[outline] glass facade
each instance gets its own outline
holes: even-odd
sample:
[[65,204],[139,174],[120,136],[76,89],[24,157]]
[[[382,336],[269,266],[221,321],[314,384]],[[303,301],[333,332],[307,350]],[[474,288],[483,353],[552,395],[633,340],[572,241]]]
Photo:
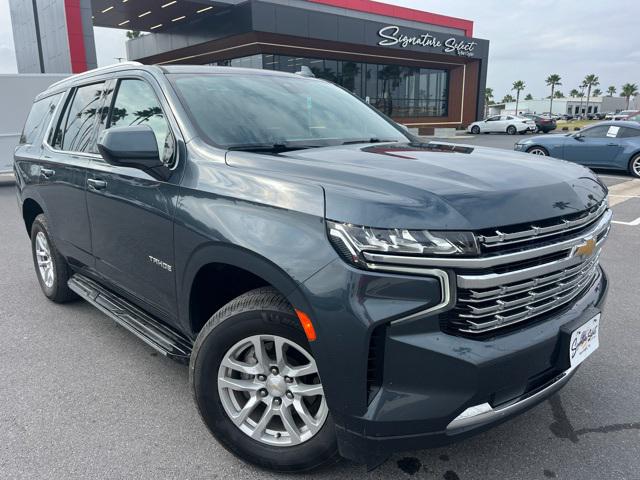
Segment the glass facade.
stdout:
[[315,76],[338,84],[364,99],[387,115],[395,117],[447,117],[448,107],[448,88],[449,78],[448,71],[444,70],[404,66],[392,64],[377,64],[344,60],[333,60],[272,54],[258,54],[250,56],[220,61],[212,64],[237,67],[260,68],[295,73],[305,66],[309,67]]

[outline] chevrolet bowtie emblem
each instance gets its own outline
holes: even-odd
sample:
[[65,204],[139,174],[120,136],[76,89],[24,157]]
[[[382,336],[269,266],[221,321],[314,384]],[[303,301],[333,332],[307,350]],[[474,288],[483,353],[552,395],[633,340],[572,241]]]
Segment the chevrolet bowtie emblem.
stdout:
[[591,256],[595,252],[596,246],[596,241],[592,238],[587,239],[581,244],[574,247],[574,256],[580,256],[587,257]]

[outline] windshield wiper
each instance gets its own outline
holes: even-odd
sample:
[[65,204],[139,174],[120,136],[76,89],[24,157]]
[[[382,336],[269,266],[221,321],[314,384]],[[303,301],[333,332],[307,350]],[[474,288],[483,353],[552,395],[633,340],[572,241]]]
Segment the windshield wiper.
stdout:
[[290,151],[321,147],[326,145],[297,144],[295,143],[274,143],[270,144],[266,143],[267,144],[238,144],[227,147],[227,150],[255,152],[263,152],[278,153]]
[[397,143],[398,141],[399,140],[391,139],[381,139],[373,137],[373,138],[366,139],[362,139],[350,140],[342,142],[342,145],[356,144],[363,143]]

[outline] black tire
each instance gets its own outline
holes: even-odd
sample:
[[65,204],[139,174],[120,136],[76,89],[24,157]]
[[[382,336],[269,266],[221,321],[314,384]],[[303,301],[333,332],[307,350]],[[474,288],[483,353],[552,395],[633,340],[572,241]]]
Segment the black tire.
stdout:
[[515,135],[517,132],[517,130],[515,126],[511,125],[507,127],[506,132],[507,134],[511,135]]
[[629,173],[633,176],[637,178],[640,178],[640,154],[635,154],[631,159],[629,163]]
[[471,129],[471,133],[476,135],[480,133],[480,127],[476,125],[474,125]]
[[231,301],[212,316],[199,333],[192,352],[189,369],[192,392],[201,417],[211,432],[226,449],[243,460],[263,468],[280,472],[305,472],[327,466],[339,461],[335,429],[330,412],[321,429],[314,436],[303,443],[291,446],[275,446],[266,444],[253,439],[243,432],[229,419],[220,399],[217,383],[219,366],[226,352],[238,342],[250,336],[262,333],[284,337],[295,342],[310,353],[308,342],[297,317],[288,301],[273,288],[264,287],[246,293]]
[[[78,298],[74,292],[70,290],[67,284],[71,274],[69,267],[66,260],[58,251],[49,232],[47,220],[44,214],[40,214],[35,219],[32,225],[31,232],[31,237],[32,255],[37,277],[43,292],[47,298],[57,303],[65,303],[74,300]],[[51,285],[47,285],[39,268],[36,252],[36,240],[38,233],[42,233],[46,239],[48,246],[53,267],[53,281]]]
[[546,131],[545,131],[538,126],[536,126],[534,133],[539,134],[541,132],[546,133]]
[[527,149],[527,153],[539,155],[544,156],[549,156],[549,153],[547,149],[543,147],[536,145],[533,146]]

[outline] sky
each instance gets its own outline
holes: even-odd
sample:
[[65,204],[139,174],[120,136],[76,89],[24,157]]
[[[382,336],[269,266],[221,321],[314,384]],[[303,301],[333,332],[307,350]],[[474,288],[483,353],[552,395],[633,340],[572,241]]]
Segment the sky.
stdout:
[[[623,83],[640,83],[640,38],[637,34],[638,0],[564,0],[520,0],[516,2],[503,0],[387,0],[383,2],[468,19],[474,21],[474,36],[490,40],[490,51],[487,86],[493,88],[496,101],[511,92],[514,80],[522,80],[527,84],[523,94],[531,93],[537,99],[550,94],[544,80],[551,72],[562,76],[562,86],[558,88],[567,95],[571,89],[578,87],[585,75],[593,73],[599,76],[601,91],[613,84],[619,90]],[[116,62],[116,58],[125,56],[125,33],[121,30],[95,28],[98,65],[105,65]],[[16,73],[8,0],[0,0],[0,73]]]

